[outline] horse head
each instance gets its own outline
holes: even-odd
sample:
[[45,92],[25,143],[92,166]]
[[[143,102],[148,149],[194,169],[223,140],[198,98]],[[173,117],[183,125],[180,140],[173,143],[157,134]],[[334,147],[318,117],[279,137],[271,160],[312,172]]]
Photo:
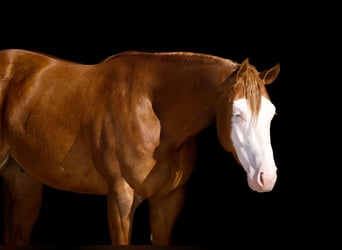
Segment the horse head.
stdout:
[[271,191],[276,183],[277,175],[277,168],[274,159],[270,136],[270,129],[271,121],[275,114],[275,107],[272,103],[266,89],[265,85],[272,83],[278,76],[280,69],[279,63],[266,71],[258,72],[254,66],[250,64],[247,58],[229,75],[222,85],[222,98],[219,98],[219,103],[217,111],[217,119],[216,123],[219,140],[224,149],[232,153],[236,160],[246,171],[248,184],[251,189],[258,192],[264,192]]

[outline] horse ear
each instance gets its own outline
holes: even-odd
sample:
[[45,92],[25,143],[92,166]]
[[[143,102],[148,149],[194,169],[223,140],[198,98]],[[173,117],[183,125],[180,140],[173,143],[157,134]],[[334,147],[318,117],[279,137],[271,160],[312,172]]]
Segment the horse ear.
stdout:
[[264,79],[265,85],[272,83],[277,77],[280,71],[280,64],[277,63],[277,64],[270,69],[266,70],[263,71],[259,73],[260,78]]
[[249,62],[249,58],[246,58],[240,65],[236,72],[236,76],[235,79],[237,80],[243,76],[247,70],[248,68]]
[[228,77],[225,81],[226,84],[222,86],[233,84],[233,85],[242,77],[243,77],[246,72],[248,68],[249,62],[249,58],[246,58],[242,63],[238,65],[238,66]]

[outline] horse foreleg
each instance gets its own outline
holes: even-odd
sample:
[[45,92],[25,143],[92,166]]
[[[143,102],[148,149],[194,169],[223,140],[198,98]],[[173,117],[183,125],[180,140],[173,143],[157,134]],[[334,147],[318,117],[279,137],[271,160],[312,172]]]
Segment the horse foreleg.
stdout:
[[19,165],[12,159],[11,160],[2,173],[3,181],[4,225],[3,237],[6,245],[28,245],[30,241],[32,229],[39,215],[41,207],[43,185],[21,169]]
[[149,198],[150,213],[150,217],[151,239],[153,245],[166,245],[170,244],[171,240],[172,232],[174,224],[183,206],[185,197],[185,186],[178,188],[169,194],[165,196],[161,197],[156,197],[154,196]]
[[108,217],[109,227],[112,245],[130,245],[133,218],[135,207],[136,209],[137,204],[134,204],[134,190],[123,180],[121,180],[116,182],[115,186],[113,188],[108,194],[107,206],[108,212]]

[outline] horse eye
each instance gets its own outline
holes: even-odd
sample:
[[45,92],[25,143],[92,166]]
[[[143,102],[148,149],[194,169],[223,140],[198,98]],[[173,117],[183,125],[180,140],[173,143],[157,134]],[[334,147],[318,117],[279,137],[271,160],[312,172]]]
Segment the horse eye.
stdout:
[[238,120],[244,120],[243,114],[239,112],[237,112],[233,114],[234,118]]

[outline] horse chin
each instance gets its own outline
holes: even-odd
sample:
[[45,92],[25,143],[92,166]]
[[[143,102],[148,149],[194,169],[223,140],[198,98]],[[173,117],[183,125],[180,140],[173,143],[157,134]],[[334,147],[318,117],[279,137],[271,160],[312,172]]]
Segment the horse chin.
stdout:
[[248,175],[247,178],[248,186],[249,186],[251,190],[262,193],[264,192],[268,192],[272,191],[275,185],[277,179],[277,175],[275,174],[267,178],[263,177],[263,175],[259,173],[257,177]]

